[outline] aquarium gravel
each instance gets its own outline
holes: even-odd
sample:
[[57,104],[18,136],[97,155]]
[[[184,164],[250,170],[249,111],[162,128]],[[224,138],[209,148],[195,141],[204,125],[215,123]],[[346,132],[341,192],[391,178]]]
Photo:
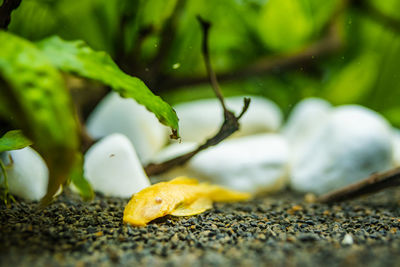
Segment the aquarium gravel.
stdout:
[[278,194],[259,197],[247,202],[230,204],[216,203],[214,208],[199,215],[190,217],[165,217],[155,220],[145,227],[133,227],[122,224],[123,209],[128,200],[117,198],[110,198],[99,195],[92,201],[85,202],[71,192],[65,192],[51,205],[41,210],[36,205],[22,202],[6,207],[0,206],[0,266],[106,266],[110,265],[131,266],[326,266],[400,266],[400,189],[392,189],[365,198],[334,204],[305,203],[303,196],[286,191]]

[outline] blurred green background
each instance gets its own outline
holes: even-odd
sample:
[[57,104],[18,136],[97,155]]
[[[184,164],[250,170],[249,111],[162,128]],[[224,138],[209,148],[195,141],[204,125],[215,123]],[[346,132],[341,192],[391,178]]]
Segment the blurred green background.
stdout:
[[350,103],[362,104],[379,112],[389,119],[393,125],[400,128],[400,0],[394,0],[347,0],[219,0],[213,1],[185,0],[23,0],[19,8],[13,12],[9,31],[32,40],[39,40],[50,35],[58,35],[67,40],[83,39],[94,49],[107,51],[123,70],[142,79],[154,93],[161,95],[170,105],[182,101],[214,96],[207,81],[200,48],[201,42],[201,30],[195,16],[200,15],[211,22],[210,43],[211,59],[225,95],[252,94],[265,96],[276,102],[286,114],[301,99],[312,96],[322,97],[336,105]]

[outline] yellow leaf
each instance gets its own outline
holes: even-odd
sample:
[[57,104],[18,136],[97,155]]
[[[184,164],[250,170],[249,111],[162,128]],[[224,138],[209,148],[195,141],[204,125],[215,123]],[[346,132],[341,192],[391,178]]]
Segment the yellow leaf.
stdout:
[[212,203],[216,201],[221,202],[228,202],[248,200],[251,194],[229,190],[219,186],[206,183],[200,183],[195,179],[184,177],[179,177],[167,182],[162,182],[146,188],[134,195],[125,208],[123,219],[124,223],[128,223],[135,226],[144,226],[149,222],[155,219],[166,215],[183,216],[195,215],[203,212],[212,207]]

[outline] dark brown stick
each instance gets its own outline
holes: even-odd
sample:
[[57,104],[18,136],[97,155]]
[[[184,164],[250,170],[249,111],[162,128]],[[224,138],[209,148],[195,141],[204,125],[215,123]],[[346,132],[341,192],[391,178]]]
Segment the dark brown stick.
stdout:
[[223,96],[214,71],[212,69],[209,54],[208,46],[209,30],[211,26],[212,25],[208,22],[204,20],[199,16],[197,18],[198,20],[202,26],[203,32],[203,36],[204,40],[202,44],[202,48],[204,59],[205,64],[210,84],[214,89],[215,93],[221,104],[224,110],[226,109]]
[[218,144],[239,129],[239,120],[249,107],[250,99],[244,97],[244,106],[241,113],[236,117],[231,111],[226,108],[221,90],[214,72],[211,66],[208,49],[208,35],[211,24],[198,17],[198,19],[202,27],[203,35],[202,52],[206,66],[208,75],[213,89],[223,108],[224,112],[224,121],[218,133],[213,137],[209,139],[193,151],[164,162],[157,164],[150,163],[149,165],[145,167],[145,171],[148,176],[160,174],[173,168],[184,164],[199,152],[207,148]]
[[9,24],[11,20],[11,15],[12,11],[16,9],[20,5],[21,1],[22,0],[4,0],[4,1],[0,8],[0,29],[7,29]]
[[397,168],[381,173],[374,174],[367,178],[358,182],[329,193],[321,196],[316,201],[326,203],[337,202],[342,201],[358,197],[364,195],[374,193],[386,188],[400,185],[400,168]]

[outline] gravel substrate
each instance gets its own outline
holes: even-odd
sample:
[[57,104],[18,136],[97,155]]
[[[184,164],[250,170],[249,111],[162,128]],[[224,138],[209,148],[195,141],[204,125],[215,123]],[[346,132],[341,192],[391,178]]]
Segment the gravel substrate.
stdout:
[[229,204],[215,204],[213,209],[197,216],[187,217],[165,217],[152,222],[147,227],[133,228],[122,224],[123,209],[128,200],[97,196],[93,202],[83,202],[77,196],[67,192],[60,196],[55,203],[43,210],[37,210],[37,205],[24,203],[14,204],[9,208],[0,205],[0,265],[5,266],[93,266],[121,265],[132,266],[320,266],[400,266],[400,189],[392,189],[366,198],[330,205],[305,203],[302,197],[288,192],[256,198],[250,202]]

